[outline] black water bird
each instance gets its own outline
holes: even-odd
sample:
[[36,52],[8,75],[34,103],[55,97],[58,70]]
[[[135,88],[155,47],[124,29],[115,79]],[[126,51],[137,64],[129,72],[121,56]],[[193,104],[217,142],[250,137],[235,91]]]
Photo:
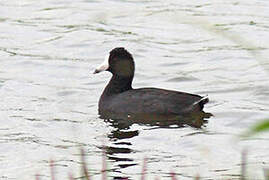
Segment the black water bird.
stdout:
[[135,64],[132,56],[124,47],[118,47],[111,50],[108,58],[99,66],[95,69],[94,74],[104,71],[109,71],[113,75],[108,84],[105,88],[99,100],[99,114],[102,116],[119,115],[127,117],[138,116],[148,117],[147,116],[158,118],[161,117],[177,116],[178,115],[183,116],[191,114],[203,112],[204,105],[209,101],[207,96],[203,97],[195,94],[170,90],[155,88],[145,88],[133,89],[132,85],[135,69]]

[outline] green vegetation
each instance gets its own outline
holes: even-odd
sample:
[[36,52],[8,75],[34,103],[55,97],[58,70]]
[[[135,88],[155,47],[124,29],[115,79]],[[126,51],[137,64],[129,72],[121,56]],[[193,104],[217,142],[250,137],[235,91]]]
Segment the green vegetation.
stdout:
[[258,133],[263,133],[261,132],[269,131],[269,119],[265,119],[267,120],[264,120],[256,124],[252,127],[246,132],[241,135],[242,138],[246,138],[254,135]]

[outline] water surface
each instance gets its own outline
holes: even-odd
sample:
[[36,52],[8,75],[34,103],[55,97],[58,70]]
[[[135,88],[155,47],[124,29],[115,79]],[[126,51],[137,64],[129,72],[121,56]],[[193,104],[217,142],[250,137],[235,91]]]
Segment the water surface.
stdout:
[[[143,158],[147,158],[147,176],[150,180],[156,176],[168,180],[171,171],[176,172],[179,179],[192,179],[198,174],[204,179],[239,179],[242,149],[248,148],[248,165],[251,175],[261,180],[263,176],[262,167],[268,167],[269,159],[269,143],[268,134],[264,134],[250,140],[238,141],[236,136],[260,120],[269,117],[269,66],[268,62],[269,20],[269,1],[220,1],[212,3],[197,0],[185,1],[141,1],[107,0],[51,1],[17,0],[12,1],[2,0],[0,6],[0,116],[1,120],[0,135],[0,179],[34,179],[34,174],[39,174],[41,179],[50,179],[49,160],[54,159],[57,179],[66,179],[69,172],[73,172],[75,177],[80,177],[79,170],[81,163],[79,152],[80,147],[84,147],[90,172],[94,179],[100,179],[102,156],[102,146],[106,147],[109,177],[127,177],[131,179],[139,179],[141,173]],[[96,75],[92,74],[95,66],[99,64],[111,49],[118,46],[124,46],[132,53],[136,62],[136,72],[133,87],[157,87],[183,91],[204,95],[209,94],[210,102],[204,109],[215,116],[199,123],[200,128],[189,125],[168,124],[134,123],[106,121],[98,117],[97,106],[99,97],[111,75],[107,72]]]

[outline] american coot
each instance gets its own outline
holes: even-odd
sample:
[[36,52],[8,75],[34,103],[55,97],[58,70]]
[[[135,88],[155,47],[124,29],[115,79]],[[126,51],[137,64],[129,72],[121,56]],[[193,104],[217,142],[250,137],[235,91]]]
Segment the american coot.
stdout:
[[118,114],[130,116],[135,115],[139,115],[146,114],[153,115],[156,117],[160,116],[179,115],[183,115],[197,113],[202,112],[204,105],[209,101],[207,97],[202,97],[198,95],[182,92],[162,89],[154,88],[146,88],[132,89],[132,82],[134,75],[135,68],[135,64],[132,56],[127,50],[122,47],[118,47],[111,50],[109,56],[94,72],[94,74],[104,71],[108,71],[112,73],[112,77],[102,94],[99,101],[99,114],[105,116],[111,114]]

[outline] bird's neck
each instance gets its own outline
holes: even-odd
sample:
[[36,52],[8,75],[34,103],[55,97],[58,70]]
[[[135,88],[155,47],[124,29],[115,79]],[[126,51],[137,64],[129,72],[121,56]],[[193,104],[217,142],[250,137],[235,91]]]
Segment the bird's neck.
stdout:
[[114,74],[110,80],[104,91],[102,96],[110,96],[116,94],[121,93],[128,90],[132,89],[132,85],[133,75],[131,76],[119,76],[115,74]]

